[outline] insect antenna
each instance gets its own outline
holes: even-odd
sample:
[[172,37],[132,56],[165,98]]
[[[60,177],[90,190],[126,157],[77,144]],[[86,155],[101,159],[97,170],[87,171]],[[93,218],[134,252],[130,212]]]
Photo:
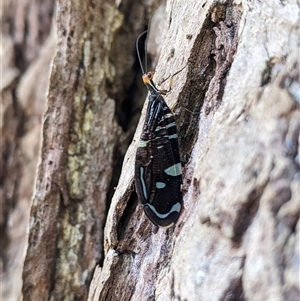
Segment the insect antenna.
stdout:
[[147,47],[147,38],[146,38],[144,46],[145,52],[144,56],[145,62],[145,68],[146,68],[144,71],[143,65],[139,49],[139,44],[140,40],[143,35],[147,34],[147,30],[143,32],[138,36],[138,37],[136,41],[136,49],[137,53],[140,66],[143,74],[145,74],[145,70],[148,71],[147,70],[147,49],[146,45]]

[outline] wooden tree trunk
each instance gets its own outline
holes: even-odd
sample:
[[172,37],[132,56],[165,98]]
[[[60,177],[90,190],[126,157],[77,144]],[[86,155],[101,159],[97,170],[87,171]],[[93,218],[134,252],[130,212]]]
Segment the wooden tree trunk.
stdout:
[[[47,108],[44,115],[41,154],[31,209],[28,245],[23,271],[23,300],[200,300],[296,300],[299,295],[299,223],[300,209],[299,152],[300,138],[299,5],[294,1],[263,1],[259,2],[237,1],[167,1],[165,13],[157,12],[149,42],[149,48],[154,58],[161,47],[154,80],[161,89],[167,88],[168,81],[158,84],[184,67],[173,79],[172,90],[165,98],[169,106],[174,108],[179,134],[183,168],[183,210],[175,226],[167,230],[157,228],[146,217],[134,191],[134,158],[145,115],[144,110],[132,142],[125,155],[121,175],[119,171],[126,148],[135,131],[138,113],[145,98],[146,89],[142,84],[134,47],[136,38],[144,29],[158,1],[137,2],[133,0],[119,1],[100,0],[95,2],[75,1],[57,1],[52,33],[43,48],[48,65],[54,55],[47,95]],[[13,79],[4,87],[5,113],[15,109],[15,128],[21,128],[24,114],[33,109],[29,92],[36,88],[34,83],[48,75],[44,67],[47,63],[36,65],[36,74],[22,86],[25,94],[15,93],[15,70],[12,62],[9,66]],[[19,195],[3,200],[6,206],[1,221],[7,238],[3,239],[5,267],[14,254],[6,244],[17,245],[7,228],[9,217],[9,200],[13,199],[15,204],[21,204]],[[11,178],[18,183],[17,170],[12,168],[14,177],[6,176],[2,190],[10,188]],[[3,132],[9,134],[9,128],[13,129],[4,117]],[[18,167],[18,154],[10,153],[11,161]],[[6,143],[24,134],[15,130]],[[33,55],[23,67],[22,71],[35,59]],[[3,166],[7,166],[8,158],[4,156]],[[32,146],[29,139],[24,148]],[[27,169],[22,167],[24,180]],[[25,208],[29,204],[27,195]]]
[[134,94],[130,97],[126,94],[134,84],[135,42],[137,36],[143,29],[147,22],[147,10],[142,4],[135,5],[134,1],[116,4],[106,0],[93,3],[81,1],[62,1],[56,3],[56,20],[57,50],[53,61],[47,97],[47,109],[44,117],[41,159],[36,182],[36,189],[32,203],[29,239],[23,272],[23,300],[87,300],[88,288],[96,265],[103,260],[103,230],[106,217],[108,199],[114,184],[113,173],[117,173],[124,146],[132,136],[135,128],[130,123],[139,106],[134,104]]
[[21,299],[22,277],[22,272],[27,241],[28,226],[31,201],[36,173],[37,162],[40,154],[42,115],[45,109],[45,101],[51,62],[55,52],[55,40],[54,35],[50,34],[52,17],[54,4],[52,0],[42,1],[29,1],[3,0],[1,4],[1,127],[0,196],[0,229],[1,233],[0,244],[1,254],[0,271],[1,275],[0,292],[1,300],[15,301]]
[[121,176],[109,210],[105,230],[105,255],[103,267],[97,267],[91,287],[89,300],[200,300],[204,301],[223,300],[296,300],[299,296],[299,201],[300,197],[299,164],[300,99],[299,58],[299,5],[294,1],[275,2],[271,1],[252,2],[244,1],[168,1],[166,22],[167,29],[155,78],[156,83],[178,70],[188,62],[187,67],[175,77],[172,91],[167,95],[166,100],[171,107],[175,102],[179,111],[177,118],[182,155],[190,155],[183,172],[184,209],[175,227],[168,230],[158,229],[145,217],[133,191],[134,158],[143,120],[143,115],[133,141],[126,154]]

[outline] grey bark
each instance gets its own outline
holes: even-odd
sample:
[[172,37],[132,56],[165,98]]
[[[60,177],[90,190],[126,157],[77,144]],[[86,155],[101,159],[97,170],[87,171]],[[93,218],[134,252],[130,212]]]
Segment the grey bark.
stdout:
[[173,90],[165,97],[170,107],[176,103],[178,113],[177,120],[183,157],[187,154],[191,156],[184,168],[184,209],[175,227],[169,230],[159,229],[152,225],[146,217],[133,192],[134,156],[144,117],[143,113],[133,141],[126,154],[120,180],[111,204],[105,228],[105,256],[103,266],[96,269],[90,292],[89,300],[255,300],[297,300],[299,293],[299,141],[300,121],[299,98],[299,3],[292,1],[277,2],[271,1],[256,2],[240,1],[176,1],[168,4],[167,30],[156,72],[156,82],[175,72],[188,62],[188,66],[174,78]]
[[45,99],[50,69],[50,64],[54,55],[55,45],[53,35],[49,36],[53,11],[53,1],[11,1],[1,1],[1,111],[1,147],[0,176],[0,204],[1,208],[0,219],[0,248],[1,252],[0,265],[0,294],[3,300],[15,301],[21,299],[22,277],[22,271],[27,240],[30,207],[38,159],[40,152],[40,144],[42,115],[45,109]]
[[[167,77],[186,67],[173,78],[172,91],[164,98],[176,114],[182,157],[185,162],[183,170],[184,208],[175,227],[168,230],[158,229],[146,218],[134,192],[133,174],[135,153],[145,114],[145,107],[131,144],[126,153],[120,178],[117,173],[122,156],[135,129],[140,107],[145,99],[146,88],[142,86],[134,49],[136,38],[144,29],[157,2],[115,1],[102,0],[97,2],[73,1],[58,1],[52,35],[45,41],[50,31],[50,22],[45,25],[37,12],[52,11],[40,5],[31,4],[28,16],[14,20],[24,33],[29,28],[16,20],[25,20],[32,25],[32,34],[14,35],[6,54],[15,54],[24,47],[22,64],[16,68],[14,57],[7,61],[3,92],[4,116],[3,129],[5,145],[14,150],[0,164],[13,175],[3,177],[4,205],[1,222],[4,232],[4,275],[19,278],[14,293],[14,278],[5,277],[6,295],[18,300],[22,284],[23,300],[200,300],[296,300],[299,295],[299,199],[300,192],[299,169],[300,96],[299,61],[299,2],[291,1],[166,1],[166,13],[158,12],[154,22],[148,48],[155,59],[160,52],[154,80],[161,89],[168,87]],[[34,176],[36,181],[30,216],[29,240],[23,272],[23,285],[20,280],[25,244],[25,234]],[[40,149],[36,119],[40,123],[43,105],[36,105],[47,89],[47,107],[43,118],[42,145]],[[18,220],[17,212],[22,212],[21,232],[16,223],[8,230],[8,219]],[[24,116],[29,117],[28,130],[19,132]],[[40,151],[41,157],[37,174],[34,169]],[[27,166],[20,163],[22,157],[29,158]],[[15,263],[16,271],[10,272],[12,258]],[[26,191],[26,197],[19,197],[19,191]],[[116,184],[114,195],[110,203],[110,197]],[[19,152],[29,155],[19,157]],[[8,168],[11,161],[14,168]]]
[[[147,12],[144,6],[130,2],[116,4],[109,1],[100,1],[93,3],[78,1],[62,1],[56,3],[55,33],[57,41],[56,50],[52,65],[47,96],[47,107],[43,122],[43,140],[34,196],[31,208],[28,246],[23,271],[23,300],[86,300],[90,281],[96,265],[103,260],[103,231],[109,195],[113,184],[113,174],[117,169],[118,162],[135,126],[131,125],[133,118],[127,115],[134,114],[138,107],[134,103],[134,95],[130,99],[125,93],[134,83],[134,47],[136,37],[146,23]],[[127,108],[126,99],[130,100],[131,107]]]

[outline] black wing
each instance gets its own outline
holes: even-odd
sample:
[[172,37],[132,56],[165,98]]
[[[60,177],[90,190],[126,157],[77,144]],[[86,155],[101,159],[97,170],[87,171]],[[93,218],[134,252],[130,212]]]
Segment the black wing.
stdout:
[[136,155],[135,174],[135,184],[138,197],[144,207],[145,212],[151,221],[161,227],[169,227],[173,225],[179,216],[182,204],[182,198],[181,187],[182,181],[180,155],[178,143],[177,129],[174,116],[161,95],[157,93],[149,96],[149,101],[146,118]]

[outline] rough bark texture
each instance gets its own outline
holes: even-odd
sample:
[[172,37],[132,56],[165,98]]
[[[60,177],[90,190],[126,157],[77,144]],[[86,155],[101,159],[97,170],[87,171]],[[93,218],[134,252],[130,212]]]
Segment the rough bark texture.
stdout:
[[1,208],[0,221],[1,276],[0,293],[2,300],[12,301],[21,299],[22,271],[27,243],[27,237],[30,207],[38,157],[40,153],[40,144],[42,115],[45,109],[45,99],[51,62],[55,51],[55,43],[53,34],[49,36],[53,11],[53,1],[11,1],[1,1],[1,128],[0,203]]
[[55,31],[57,38],[56,53],[53,60],[47,98],[47,107],[43,123],[43,140],[41,152],[41,163],[39,167],[36,182],[36,189],[33,199],[30,216],[30,228],[28,245],[23,272],[23,300],[86,300],[89,286],[95,266],[103,260],[103,229],[106,216],[108,199],[113,183],[114,168],[118,166],[123,150],[135,127],[130,125],[131,119],[138,107],[130,104],[134,101],[134,96],[124,96],[134,83],[135,43],[136,36],[142,31],[147,21],[147,11],[143,5],[133,5],[133,1],[120,2],[118,6],[110,1],[87,2],[83,1],[62,1],[56,3]]
[[177,103],[179,129],[182,154],[189,159],[184,169],[184,209],[175,227],[168,230],[158,229],[149,222],[137,201],[133,186],[134,156],[143,121],[142,117],[132,144],[126,154],[120,180],[111,204],[105,228],[105,256],[103,266],[96,269],[88,300],[255,300],[296,300],[299,295],[299,138],[300,124],[299,95],[299,4],[295,1],[217,1],[175,1],[167,4],[166,31],[155,79],[156,83],[178,70],[188,62],[188,66],[174,78],[173,88],[166,98],[167,103],[171,106]]
[[[166,12],[156,12],[148,48],[155,59],[161,46],[155,79],[158,84],[185,66],[173,79],[173,89],[165,98],[170,107],[174,108],[179,131],[182,159],[186,161],[183,171],[184,209],[175,227],[168,230],[157,229],[145,216],[134,191],[133,175],[135,153],[145,113],[144,109],[132,143],[126,153],[120,178],[118,171],[126,148],[133,134],[146,91],[142,85],[134,47],[136,38],[145,28],[150,15],[159,1],[116,0],[79,1],[57,1],[52,33],[49,37],[53,5],[51,1],[34,2],[11,1],[3,6],[8,13],[3,32],[3,78],[2,85],[3,109],[3,155],[1,161],[2,208],[1,217],[4,299],[20,300],[21,276],[29,203],[36,175],[35,191],[31,208],[28,246],[23,272],[23,300],[163,300],[214,300],[295,301],[299,295],[299,245],[300,187],[299,150],[300,140],[299,3],[295,1],[166,1]],[[48,85],[46,114],[41,119]],[[35,169],[39,152],[41,157],[37,175]],[[43,125],[41,149],[39,143],[41,121]],[[120,179],[110,204],[113,188]],[[169,86],[166,80],[161,87]]]

